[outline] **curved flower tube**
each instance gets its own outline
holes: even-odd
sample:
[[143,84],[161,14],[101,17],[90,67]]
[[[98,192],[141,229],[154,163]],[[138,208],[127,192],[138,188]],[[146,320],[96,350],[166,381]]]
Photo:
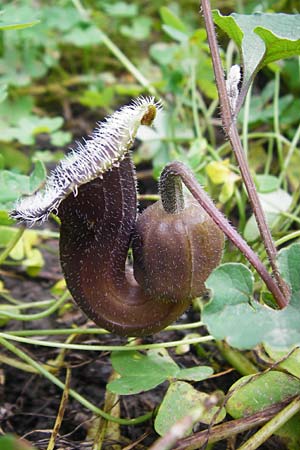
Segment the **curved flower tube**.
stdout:
[[[44,190],[19,201],[10,216],[29,225],[47,219],[50,213],[55,211],[61,220],[60,243],[60,258],[67,285],[74,299],[87,315],[99,325],[114,333],[129,336],[143,336],[160,330],[178,318],[186,309],[193,298],[203,293],[205,280],[211,271],[220,261],[224,242],[223,234],[199,205],[185,201],[179,188],[177,206],[171,212],[165,211],[160,202],[147,209],[137,220],[137,196],[135,170],[129,152],[140,124],[151,125],[160,106],[151,99],[139,98],[130,105],[124,107],[98,126],[90,139],[79,145],[61,162],[48,179]],[[126,261],[132,237],[135,257],[134,273]]]

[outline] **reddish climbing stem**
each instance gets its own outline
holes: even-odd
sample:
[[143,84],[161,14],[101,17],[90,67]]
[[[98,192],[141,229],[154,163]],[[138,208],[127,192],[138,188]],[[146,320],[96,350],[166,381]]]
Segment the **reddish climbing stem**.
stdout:
[[212,59],[216,82],[220,101],[222,120],[224,129],[229,139],[240,169],[241,174],[248,194],[250,203],[254,213],[262,239],[267,253],[274,277],[279,288],[282,293],[280,302],[282,307],[287,306],[290,294],[288,287],[281,277],[276,263],[277,251],[261,205],[254,182],[251,176],[238,132],[235,119],[232,113],[227,93],[225,79],[218,48],[217,40],[214,26],[212,18],[211,9],[209,0],[202,0],[202,7]]

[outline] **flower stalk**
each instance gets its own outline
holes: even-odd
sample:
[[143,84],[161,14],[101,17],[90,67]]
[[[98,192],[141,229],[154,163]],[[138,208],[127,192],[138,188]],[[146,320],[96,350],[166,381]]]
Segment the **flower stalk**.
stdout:
[[239,250],[241,251],[256,270],[264,281],[270,291],[273,295],[279,307],[283,309],[286,305],[286,298],[275,281],[257,255],[218,209],[208,195],[199,184],[190,169],[180,162],[172,162],[165,167],[161,175],[160,182],[160,191],[163,205],[168,202],[165,197],[172,189],[172,182],[174,185],[173,192],[177,191],[178,181],[179,177],[192,194],[197,201],[216,224]]

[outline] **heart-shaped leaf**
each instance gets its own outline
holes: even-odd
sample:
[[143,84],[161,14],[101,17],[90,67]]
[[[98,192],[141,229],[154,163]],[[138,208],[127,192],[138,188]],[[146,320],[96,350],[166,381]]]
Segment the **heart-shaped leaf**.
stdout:
[[211,334],[218,340],[226,339],[231,346],[243,349],[252,348],[260,343],[266,343],[277,349],[288,349],[300,344],[300,244],[297,243],[281,251],[278,258],[278,264],[282,275],[291,288],[291,297],[289,305],[284,310],[274,310],[253,300],[253,277],[251,271],[242,264],[231,263],[222,265],[213,272],[205,284],[212,292],[214,298],[204,307],[202,319],[207,326]]
[[188,383],[180,381],[172,382],[162,402],[157,414],[155,421],[155,429],[158,434],[163,435],[169,430],[171,426],[179,420],[188,415],[195,409],[199,409],[199,421],[208,425],[213,419],[215,424],[223,420],[226,414],[225,409],[210,405],[209,399],[209,395],[203,392],[198,391]]
[[251,15],[238,14],[234,13],[228,16],[224,16],[217,10],[213,10],[213,16],[214,22],[225,32],[230,36],[239,47],[243,64],[243,83],[241,92],[241,96],[244,97],[252,80],[259,69],[269,63],[295,55],[300,55],[300,14],[291,15],[287,14],[256,13]]
[[136,351],[122,352],[114,352],[111,358],[113,367],[121,376],[121,377],[109,383],[107,387],[111,391],[123,395],[133,394],[152,389],[158,385],[169,379],[183,379],[187,380],[200,381],[207,378],[212,375],[213,371],[210,367],[204,366],[195,367],[187,369],[181,369],[173,360],[165,349],[153,349],[144,354]]
[[137,351],[123,352],[114,352],[111,358],[113,367],[121,376],[121,378],[115,380],[108,384],[107,387],[110,391],[123,395],[133,394],[152,389],[165,381],[168,377],[172,377],[178,369],[175,363],[164,349],[155,349],[150,351],[145,355]]
[[46,170],[44,164],[40,161],[36,161],[34,169],[30,176],[15,173],[11,171],[5,170],[0,171],[0,209],[3,211],[9,211],[12,207],[16,200],[20,197],[24,195],[31,195],[42,185],[46,178]]

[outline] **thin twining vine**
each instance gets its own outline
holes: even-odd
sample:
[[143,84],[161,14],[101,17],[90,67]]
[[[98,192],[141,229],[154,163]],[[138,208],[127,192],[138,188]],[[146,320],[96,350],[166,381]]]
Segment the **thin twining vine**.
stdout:
[[[76,391],[74,389],[70,389],[68,394],[80,403],[85,407],[94,413],[100,416],[109,421],[117,423],[121,425],[136,425],[144,422],[152,418],[153,414],[152,411],[146,414],[136,418],[132,419],[123,419],[112,416],[96,406],[81,395]],[[58,378],[20,349],[18,348],[1,336],[0,337],[0,344],[9,351],[13,353],[18,357],[36,369],[38,373],[39,373],[58,387],[63,390],[65,389],[65,384]]]
[[122,351],[145,350],[161,348],[170,348],[178,346],[183,344],[195,344],[207,342],[214,340],[214,338],[209,335],[196,337],[184,340],[185,341],[180,340],[165,342],[150,344],[142,344],[134,345],[130,344],[130,346],[106,345],[77,344],[68,344],[55,341],[45,341],[18,336],[6,333],[0,332],[0,337],[5,339],[27,344],[34,345],[45,346],[43,347],[62,348],[72,350],[99,351]]
[[[72,334],[79,335],[102,335],[109,334],[109,331],[102,328],[75,328],[47,329],[35,329],[25,330],[11,331],[7,331],[7,334],[17,336],[37,336],[74,335]],[[165,328],[162,332],[195,329],[204,325],[202,321],[196,321],[198,322],[191,323],[172,325]]]
[[[56,301],[51,301],[51,306],[42,312],[30,314],[22,314],[14,313],[11,309],[9,310],[3,310],[5,309],[0,310],[1,312],[1,317],[5,317],[16,320],[21,321],[26,321],[37,320],[48,316],[57,310],[70,296],[69,292],[66,290],[60,298]],[[20,308],[21,304],[15,307]],[[14,307],[9,307],[12,308]]]

